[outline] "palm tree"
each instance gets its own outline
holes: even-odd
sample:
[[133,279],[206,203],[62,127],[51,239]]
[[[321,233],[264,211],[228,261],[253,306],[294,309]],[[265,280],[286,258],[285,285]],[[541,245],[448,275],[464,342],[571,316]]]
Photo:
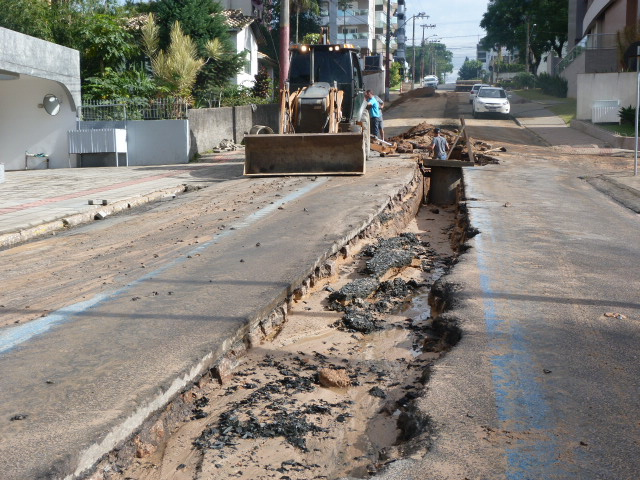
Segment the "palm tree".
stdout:
[[315,14],[319,14],[319,8],[317,0],[291,0],[292,6],[296,13],[296,21],[295,44],[299,43],[299,16],[301,12],[309,11]]

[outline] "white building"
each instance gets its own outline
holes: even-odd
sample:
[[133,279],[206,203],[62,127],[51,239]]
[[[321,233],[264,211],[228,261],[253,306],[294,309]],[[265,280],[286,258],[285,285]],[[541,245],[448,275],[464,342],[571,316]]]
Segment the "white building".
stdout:
[[[383,0],[355,0],[348,5],[346,10],[339,10],[337,0],[322,0],[320,4],[321,12],[321,25],[329,27],[330,43],[348,43],[360,48],[362,55],[369,55],[385,53],[386,45],[387,21],[387,3]],[[391,37],[390,50],[392,53],[397,47],[395,38]],[[391,15],[391,30],[395,30],[396,20],[395,16]],[[392,9],[396,7],[398,3],[392,2]]]
[[232,10],[225,10],[221,13],[227,17],[226,21],[235,47],[235,53],[245,53],[245,67],[232,79],[232,83],[247,87],[252,87],[259,67],[258,62],[259,57],[258,52],[258,40],[262,40],[262,36],[253,17],[245,15],[242,10],[238,9]]

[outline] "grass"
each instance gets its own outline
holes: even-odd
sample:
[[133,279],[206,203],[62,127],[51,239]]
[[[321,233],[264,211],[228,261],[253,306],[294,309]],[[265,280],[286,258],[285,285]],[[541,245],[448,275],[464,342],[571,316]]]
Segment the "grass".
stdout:
[[576,99],[568,98],[560,98],[545,94],[539,89],[529,89],[527,90],[516,90],[512,92],[519,96],[533,101],[537,101],[544,104],[546,108],[561,118],[566,124],[570,124],[571,120],[575,118],[577,109]]
[[622,136],[635,137],[635,129],[633,124],[620,124],[622,125],[614,124],[597,124],[597,127],[610,131],[618,135]]

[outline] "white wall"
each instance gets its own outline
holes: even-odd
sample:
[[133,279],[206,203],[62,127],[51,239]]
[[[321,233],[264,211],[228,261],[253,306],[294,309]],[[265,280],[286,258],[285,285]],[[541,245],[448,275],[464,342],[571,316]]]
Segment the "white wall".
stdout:
[[251,53],[250,58],[248,52],[244,59],[250,59],[250,69],[251,73],[247,73],[243,70],[236,75],[235,84],[250,87],[254,85],[255,76],[258,72],[258,46],[254,35],[249,26],[236,33],[236,52],[241,53],[247,50]]
[[[68,152],[67,131],[75,128],[75,114],[72,110],[66,90],[56,82],[29,76],[22,74],[19,79],[0,81],[0,148],[0,163],[5,163],[5,170],[19,170],[25,168],[25,152],[49,154],[50,158],[49,168],[76,167],[75,155],[70,162]],[[47,114],[43,108],[38,108],[46,94],[53,94],[62,100],[60,111],[55,117]]]
[[591,120],[591,109],[594,102],[600,100],[619,100],[621,107],[635,106],[636,100],[637,76],[635,72],[624,72],[622,73],[611,73],[579,74],[577,77],[577,113],[576,118],[579,120]]

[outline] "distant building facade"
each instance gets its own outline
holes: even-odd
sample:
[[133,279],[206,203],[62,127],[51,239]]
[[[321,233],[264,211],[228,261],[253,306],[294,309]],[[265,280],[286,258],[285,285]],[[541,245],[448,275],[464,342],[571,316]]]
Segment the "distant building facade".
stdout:
[[[372,55],[385,53],[386,45],[387,21],[387,3],[383,0],[355,0],[347,5],[347,10],[338,9],[338,0],[322,0],[320,4],[321,12],[321,25],[329,27],[329,39],[331,43],[348,43],[359,47],[362,55]],[[397,48],[396,39],[392,37],[390,47],[392,53]],[[390,15],[391,21],[391,32],[395,30],[396,16]],[[393,1],[392,10],[399,5]]]

